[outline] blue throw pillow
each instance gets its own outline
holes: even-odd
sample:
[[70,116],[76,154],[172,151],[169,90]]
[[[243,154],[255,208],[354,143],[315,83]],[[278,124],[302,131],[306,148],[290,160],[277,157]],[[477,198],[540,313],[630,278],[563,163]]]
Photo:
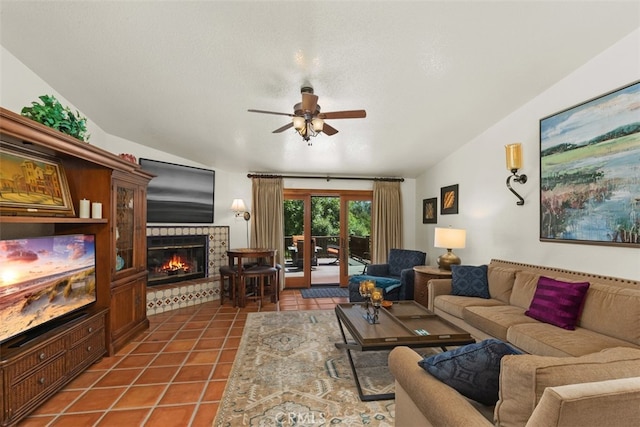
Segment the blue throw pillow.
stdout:
[[451,266],[452,276],[452,295],[475,297],[478,297],[488,299],[490,298],[487,275],[488,269],[487,265],[475,266],[453,265]]
[[456,390],[463,395],[485,405],[495,405],[498,400],[500,364],[501,358],[505,355],[516,355],[522,352],[497,339],[488,339],[481,342],[460,347],[454,350],[427,357],[418,362],[421,367],[438,379]]

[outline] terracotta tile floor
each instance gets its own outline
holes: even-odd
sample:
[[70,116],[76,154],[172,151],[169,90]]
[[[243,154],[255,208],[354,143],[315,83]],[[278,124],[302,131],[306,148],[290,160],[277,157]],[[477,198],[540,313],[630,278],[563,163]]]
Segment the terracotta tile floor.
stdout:
[[[211,426],[226,384],[240,341],[248,312],[259,311],[255,301],[243,309],[234,308],[229,302],[222,306],[217,301],[210,302],[149,317],[150,328],[114,356],[104,358],[79,376],[20,423],[19,427],[34,426],[113,426],[122,427],[143,426],[158,427],[189,426]],[[348,298],[304,299],[298,290],[286,290],[281,293],[280,304],[265,304],[260,311],[333,309],[336,303],[347,302]]]

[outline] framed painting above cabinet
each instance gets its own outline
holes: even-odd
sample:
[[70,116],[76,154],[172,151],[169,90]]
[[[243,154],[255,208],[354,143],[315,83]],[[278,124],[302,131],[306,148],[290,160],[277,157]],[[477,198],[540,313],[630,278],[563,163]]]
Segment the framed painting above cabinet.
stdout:
[[64,169],[59,161],[39,153],[12,147],[0,142],[0,164],[2,168],[0,175],[0,215],[56,216],[73,217],[75,214]]

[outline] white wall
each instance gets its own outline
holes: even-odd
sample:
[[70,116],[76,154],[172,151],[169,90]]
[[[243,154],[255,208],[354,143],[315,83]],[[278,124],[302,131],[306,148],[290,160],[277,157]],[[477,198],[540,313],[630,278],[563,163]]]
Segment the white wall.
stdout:
[[[19,113],[24,106],[29,106],[34,101],[39,101],[38,96],[45,94],[54,95],[63,105],[67,105],[76,110],[75,106],[28,68],[5,48],[0,46],[0,105],[9,110]],[[230,172],[216,168],[214,225],[230,225],[230,247],[246,247],[246,221],[242,218],[236,218],[230,208],[233,198],[243,198],[248,209],[251,210],[251,181],[247,177],[247,172],[241,173]],[[210,168],[210,166],[201,164],[176,156],[109,134],[99,127],[88,117],[88,133],[91,134],[90,143],[112,153],[129,153],[135,156],[192,166]],[[415,180],[409,179],[402,183],[404,223],[404,241],[407,248],[415,248]],[[367,181],[286,180],[284,185],[290,188],[318,188],[356,190],[372,188],[372,183]]]
[[[63,96],[34,73],[2,46],[0,53],[0,106],[17,113],[25,106],[29,106],[34,101],[38,101],[38,96],[45,94],[53,95],[64,105],[70,106],[73,110],[78,109]],[[215,169],[216,189],[215,187],[214,225],[230,225],[230,245],[236,247],[246,245],[246,231],[244,220],[236,220],[233,212],[229,209],[233,198],[239,197],[249,201],[251,194],[251,185],[245,174],[230,173],[219,169]],[[88,117],[88,132],[91,136],[89,142],[93,145],[115,154],[128,153],[135,156],[198,167],[210,168],[210,166],[201,164],[157,150],[136,143],[107,133],[99,127]]]
[[[539,242],[539,119],[628,84],[640,79],[640,29],[638,29],[481,134],[419,177],[416,183],[416,199],[420,200],[437,196],[440,204],[440,187],[458,183],[460,188],[459,215],[438,215],[438,226],[467,229],[467,245],[465,249],[455,250],[465,264],[488,263],[491,257],[640,280],[640,249],[548,242]],[[516,206],[517,199],[506,187],[505,181],[509,174],[505,164],[504,145],[516,142],[523,143],[524,165],[521,171],[529,177],[526,184],[511,183],[525,200],[525,206]],[[445,250],[433,248],[433,231],[436,225],[421,223],[421,203],[416,203],[417,245],[428,253],[428,264],[436,265],[436,258]]]

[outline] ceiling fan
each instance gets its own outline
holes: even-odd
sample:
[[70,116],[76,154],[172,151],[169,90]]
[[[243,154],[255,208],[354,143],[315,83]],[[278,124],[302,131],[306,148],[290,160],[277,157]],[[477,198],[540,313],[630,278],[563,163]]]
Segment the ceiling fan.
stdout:
[[291,122],[273,131],[273,133],[279,133],[293,127],[302,137],[306,141],[311,145],[310,137],[315,137],[321,132],[330,136],[338,133],[338,130],[327,124],[324,119],[366,118],[366,110],[352,110],[321,113],[318,103],[318,96],[314,94],[312,87],[308,86],[301,87],[302,102],[295,104],[293,108],[293,114],[268,111],[263,110],[249,109],[249,112],[279,115],[293,117]]

